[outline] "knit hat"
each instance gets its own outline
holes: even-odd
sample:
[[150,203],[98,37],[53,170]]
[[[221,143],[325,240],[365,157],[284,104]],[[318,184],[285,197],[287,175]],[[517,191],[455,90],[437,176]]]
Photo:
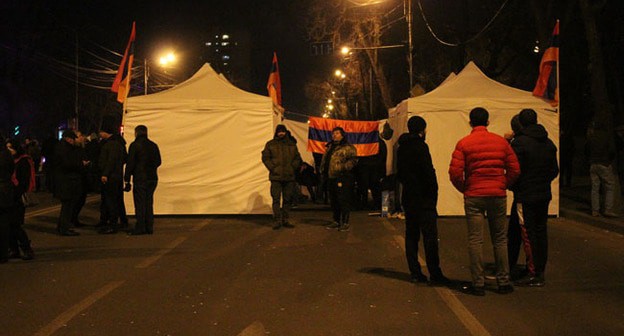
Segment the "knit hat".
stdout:
[[389,140],[392,138],[393,134],[393,130],[390,125],[390,124],[386,122],[383,127],[382,133],[380,134],[381,138],[385,140]]
[[525,127],[529,125],[536,124],[537,124],[537,116],[536,112],[532,109],[523,109],[519,114],[519,120],[522,126]]
[[419,133],[425,130],[426,128],[426,122],[422,117],[418,116],[412,116],[408,121],[408,127],[409,133]]

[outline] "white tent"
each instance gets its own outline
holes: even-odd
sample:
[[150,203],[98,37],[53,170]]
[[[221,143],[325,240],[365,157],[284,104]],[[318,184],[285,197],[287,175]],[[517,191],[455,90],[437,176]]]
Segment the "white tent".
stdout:
[[[556,146],[559,147],[559,120],[557,111],[542,99],[532,96],[531,92],[521,90],[504,85],[489,78],[471,61],[457,76],[448,79],[437,88],[424,95],[405,100],[389,112],[389,121],[395,132],[392,140],[395,147],[399,136],[407,130],[407,120],[414,115],[422,116],[427,122],[427,139],[438,178],[439,192],[438,211],[440,215],[464,215],[463,196],[452,185],[449,179],[448,170],[452,152],[459,140],[470,133],[469,112],[475,107],[485,107],[490,113],[490,122],[489,131],[501,135],[510,131],[510,119],[524,108],[533,108],[538,113],[538,122],[545,127]],[[559,214],[559,188],[557,179],[552,183],[553,200],[550,204],[549,214]],[[508,197],[510,203],[513,197]]]
[[[250,93],[237,88],[220,76],[206,63],[199,71],[186,81],[168,90],[149,95],[128,98],[123,122],[126,131],[125,138],[128,143],[133,142],[133,128],[141,124],[146,125],[151,139],[159,145],[163,162],[159,170],[159,183],[155,194],[154,207],[155,214],[270,214],[270,188],[267,171],[261,161],[261,153],[265,143],[273,137],[273,121],[272,102],[268,97]],[[127,193],[125,199],[129,213],[135,213],[131,193]]]

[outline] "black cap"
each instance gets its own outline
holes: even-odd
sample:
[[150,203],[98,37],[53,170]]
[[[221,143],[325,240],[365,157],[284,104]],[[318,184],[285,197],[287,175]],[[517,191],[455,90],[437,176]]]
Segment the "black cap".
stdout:
[[62,138],[69,138],[76,139],[77,137],[74,131],[72,130],[65,130],[62,134]]
[[537,124],[537,113],[532,109],[523,109],[519,114],[519,120],[522,126],[525,127],[529,125],[536,124]]
[[281,124],[280,124],[278,125],[277,126],[275,131],[276,133],[283,132],[287,132],[287,129],[285,125]]

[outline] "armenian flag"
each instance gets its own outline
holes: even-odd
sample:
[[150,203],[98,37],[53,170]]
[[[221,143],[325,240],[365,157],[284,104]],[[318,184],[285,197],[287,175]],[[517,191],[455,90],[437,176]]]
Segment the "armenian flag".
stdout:
[[270,97],[275,105],[280,106],[282,105],[281,84],[279,69],[276,53],[274,52],[271,69],[267,84],[267,89]]
[[539,75],[537,82],[533,91],[533,95],[549,100],[552,106],[557,106],[559,103],[559,89],[558,76],[559,50],[559,22],[558,20],[553,30],[553,31],[550,43],[550,47],[546,50],[541,59]]
[[[133,22],[132,27],[131,34],[120,65],[117,73],[111,88],[111,91],[117,93],[117,98],[118,102],[123,103],[127,97],[130,89],[130,84],[132,65],[134,57],[134,44],[136,36],[135,22]],[[127,71],[124,78],[124,71],[127,66]]]
[[361,121],[341,120],[313,117],[309,117],[308,144],[308,151],[316,153],[324,154],[326,150],[326,144],[332,140],[332,130],[336,127],[342,127],[345,131],[345,137],[348,142],[355,146],[358,156],[367,156],[376,155],[379,150],[379,122],[375,121]]

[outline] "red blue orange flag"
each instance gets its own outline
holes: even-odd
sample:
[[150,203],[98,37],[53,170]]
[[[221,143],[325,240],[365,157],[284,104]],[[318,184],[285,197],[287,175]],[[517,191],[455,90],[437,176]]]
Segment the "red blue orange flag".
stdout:
[[540,64],[539,76],[532,94],[550,101],[551,105],[556,106],[559,104],[559,87],[557,70],[558,72],[559,54],[559,21],[557,21],[553,31],[549,48],[544,52]]
[[279,69],[276,53],[274,52],[271,69],[267,84],[267,89],[270,97],[275,105],[280,106],[282,105],[281,84]]
[[[111,91],[117,93],[117,100],[121,103],[123,103],[127,97],[130,89],[130,85],[131,73],[134,56],[134,45],[136,34],[135,22],[133,22],[132,27],[131,34],[126,48],[119,68],[111,88]],[[127,67],[127,71],[124,78],[124,71]]]
[[379,150],[379,122],[375,121],[359,121],[341,120],[313,117],[309,117],[308,144],[308,151],[323,154],[326,150],[326,144],[332,140],[332,130],[336,127],[342,127],[345,131],[345,138],[350,144],[354,145],[357,151],[357,156],[369,156],[377,154]]

